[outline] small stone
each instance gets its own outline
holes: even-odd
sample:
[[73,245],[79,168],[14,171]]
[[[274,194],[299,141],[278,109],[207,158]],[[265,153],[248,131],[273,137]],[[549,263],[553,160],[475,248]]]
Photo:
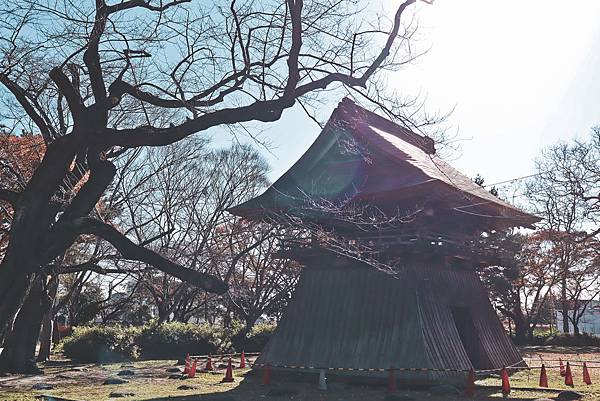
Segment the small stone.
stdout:
[[567,390],[563,391],[561,391],[556,398],[556,400],[563,401],[573,400],[577,400],[583,397],[583,394],[579,393],[575,391]]
[[121,368],[125,368],[130,369],[135,368],[135,366],[131,364],[123,364],[122,363]]
[[116,375],[121,376],[134,376],[135,374],[135,372],[131,370],[122,370]]
[[181,385],[176,388],[179,390],[193,390],[198,388],[194,386],[185,385]]
[[166,369],[166,372],[173,373],[181,373],[182,371],[181,369],[177,367],[172,367],[174,368],[170,368]]
[[129,383],[129,381],[123,379],[115,378],[107,378],[103,383],[103,385],[113,385]]
[[109,395],[110,398],[121,398],[134,396],[135,394],[131,392],[111,392]]
[[51,390],[55,387],[53,385],[46,383],[37,383],[32,386],[33,391],[34,390]]
[[181,379],[183,375],[181,374],[172,374],[168,376],[168,379]]

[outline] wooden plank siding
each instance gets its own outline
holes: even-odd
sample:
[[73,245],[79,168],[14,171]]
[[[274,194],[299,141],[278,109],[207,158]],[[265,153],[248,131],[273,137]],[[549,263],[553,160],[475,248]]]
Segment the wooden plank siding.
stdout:
[[[276,331],[256,362],[262,364],[325,368],[413,368],[468,369],[472,366],[453,319],[450,307],[459,306],[468,308],[489,364],[485,369],[499,368],[521,362],[521,357],[502,327],[476,274],[472,271],[454,271],[424,266],[406,266],[396,277],[356,263],[343,266],[312,266],[304,269],[293,297]],[[399,371],[396,376],[401,380],[434,380],[458,374],[441,372],[413,372]],[[386,377],[386,372],[355,372],[343,372],[351,375]]]

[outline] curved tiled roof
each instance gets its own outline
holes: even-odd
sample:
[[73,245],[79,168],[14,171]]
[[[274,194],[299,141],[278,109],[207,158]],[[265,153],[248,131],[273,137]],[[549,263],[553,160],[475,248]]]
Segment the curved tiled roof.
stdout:
[[335,110],[320,135],[300,159],[263,194],[230,210],[234,214],[251,217],[272,211],[284,210],[292,213],[303,197],[309,196],[322,198],[330,201],[351,199],[375,204],[379,206],[410,208],[410,204],[435,204],[439,213],[459,215],[475,220],[481,220],[484,230],[520,226],[529,227],[540,219],[518,209],[493,195],[451,166],[436,154],[433,140],[417,134],[357,105],[349,99],[344,99]]

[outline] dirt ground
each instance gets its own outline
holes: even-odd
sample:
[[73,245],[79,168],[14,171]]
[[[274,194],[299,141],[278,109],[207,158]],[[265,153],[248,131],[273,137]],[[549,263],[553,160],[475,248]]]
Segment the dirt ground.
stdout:
[[[461,395],[435,394],[430,390],[414,391],[401,389],[391,398],[383,386],[360,386],[334,382],[329,382],[327,391],[318,391],[317,383],[299,382],[283,382],[274,375],[270,386],[262,386],[260,374],[250,374],[249,370],[235,369],[233,383],[221,383],[225,370],[208,373],[198,373],[196,378],[184,380],[169,378],[173,373],[166,371],[175,367],[175,361],[143,361],[121,364],[74,364],[67,360],[55,359],[44,366],[44,374],[35,376],[15,375],[0,377],[0,401],[26,401],[38,399],[45,401],[76,400],[80,401],[99,400],[191,401],[195,400],[218,401],[288,400],[305,401],[334,401],[409,400],[448,401],[466,399]],[[529,347],[522,350],[527,363],[534,369],[513,373],[510,379],[513,390],[508,400],[533,400],[537,398],[555,398],[560,390],[567,389],[559,373],[557,358],[573,363],[574,389],[584,395],[583,401],[600,401],[600,348],[587,348]],[[476,400],[494,400],[502,398],[499,388],[500,380],[496,376],[477,381]],[[547,367],[550,391],[540,391],[537,387],[542,359]],[[582,381],[581,361],[588,362],[593,384],[587,387]],[[107,378],[121,378],[128,383],[107,385],[102,384]],[[131,376],[118,376],[121,371],[130,371]],[[44,385],[51,385],[51,389],[34,389]],[[222,366],[223,361],[214,361]],[[126,398],[115,397],[120,394]]]

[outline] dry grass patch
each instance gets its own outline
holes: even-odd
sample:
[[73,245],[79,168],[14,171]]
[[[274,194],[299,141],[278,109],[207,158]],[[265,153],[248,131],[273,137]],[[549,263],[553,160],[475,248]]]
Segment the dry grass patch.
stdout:
[[[327,392],[317,391],[316,383],[278,383],[276,375],[270,387],[262,387],[260,375],[249,375],[247,370],[234,370],[235,383],[220,383],[225,371],[215,373],[198,373],[196,378],[183,380],[169,379],[167,369],[174,367],[175,361],[142,361],[129,364],[116,363],[103,365],[91,364],[73,364],[68,361],[55,362],[45,367],[45,374],[37,376],[14,375],[0,378],[0,401],[34,401],[35,397],[44,394],[80,401],[109,400],[111,392],[134,393],[131,397],[113,399],[129,401],[193,401],[197,400],[244,401],[271,400],[321,401],[359,401],[384,400],[386,393],[385,387],[364,387],[333,383]],[[523,355],[534,358],[529,362],[533,366],[539,366],[539,355],[546,360],[561,358],[568,360],[600,361],[600,353],[595,349],[552,348],[538,349],[526,348]],[[539,369],[522,371],[511,375],[511,383],[514,389],[509,400],[533,400],[537,398],[556,396],[556,392],[544,392],[537,389]],[[600,401],[600,369],[590,369],[593,385],[587,386],[583,384],[581,367],[574,365],[575,390],[585,393],[584,401]],[[475,400],[481,401],[501,399],[499,378],[492,377],[480,381]],[[416,400],[441,401],[464,400],[463,396],[437,395],[424,391],[417,392],[400,390],[399,394],[405,394]],[[548,367],[549,387],[556,389],[567,389],[557,367]],[[117,377],[120,370],[134,370],[134,376],[121,378],[130,382],[119,385],[101,385],[105,379]],[[35,383],[48,383],[55,387],[51,390],[32,390]],[[186,390],[178,389],[182,385],[192,387]]]

